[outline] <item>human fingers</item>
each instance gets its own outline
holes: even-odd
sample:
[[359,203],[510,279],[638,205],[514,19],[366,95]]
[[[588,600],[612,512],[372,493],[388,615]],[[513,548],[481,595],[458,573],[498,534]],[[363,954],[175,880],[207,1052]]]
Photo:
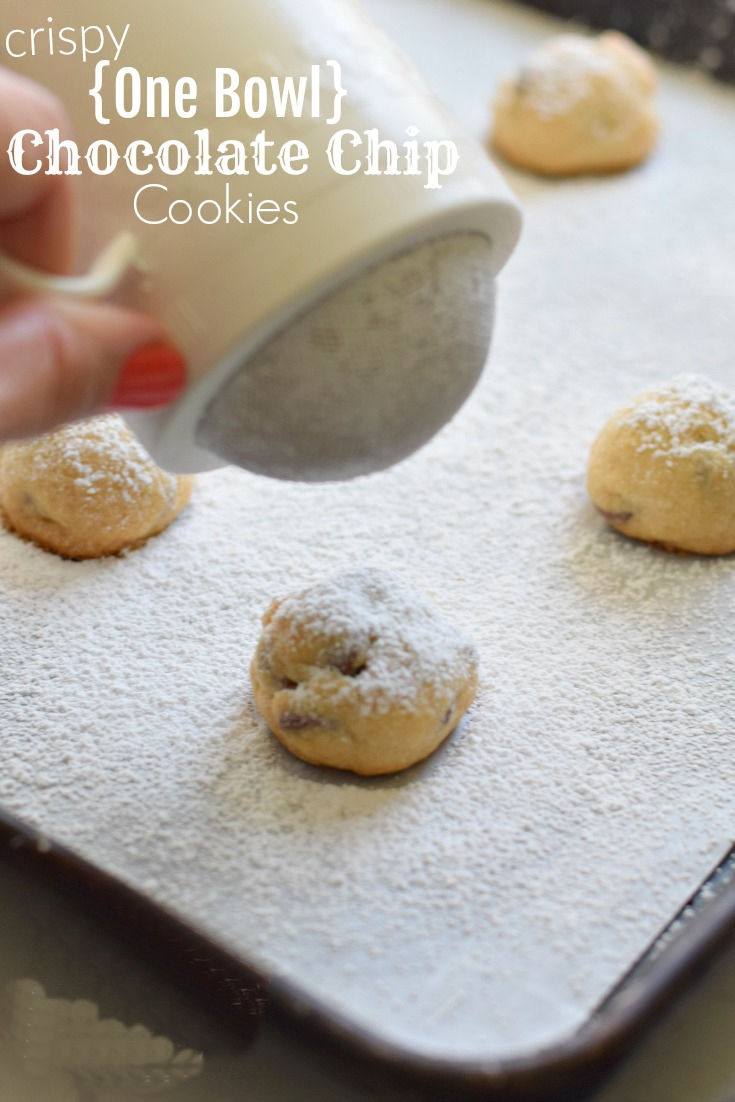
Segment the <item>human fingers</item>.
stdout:
[[[72,181],[67,175],[56,176],[40,171],[32,175],[23,175],[15,171],[6,156],[0,159],[0,249],[29,265],[53,272],[66,272],[71,264],[75,226]],[[16,133],[26,128],[43,134],[48,129],[59,128],[63,137],[69,133],[70,125],[62,105],[51,93],[36,83],[0,67],[0,149],[5,150]],[[46,142],[33,151],[38,159],[44,160]]]
[[187,380],[184,359],[157,324],[148,317],[112,305],[80,303],[51,298],[34,298],[15,302],[0,309],[0,440],[43,434],[59,424],[84,417],[106,408],[131,408],[148,409],[166,405],[179,396]]

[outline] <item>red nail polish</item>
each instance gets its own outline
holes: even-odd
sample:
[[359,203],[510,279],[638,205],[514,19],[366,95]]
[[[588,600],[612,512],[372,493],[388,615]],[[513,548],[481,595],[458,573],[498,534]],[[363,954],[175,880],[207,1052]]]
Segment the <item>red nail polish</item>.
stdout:
[[112,396],[109,402],[110,408],[125,409],[146,409],[169,404],[180,395],[186,384],[186,367],[184,359],[173,345],[162,341],[149,344],[135,351],[123,364]]

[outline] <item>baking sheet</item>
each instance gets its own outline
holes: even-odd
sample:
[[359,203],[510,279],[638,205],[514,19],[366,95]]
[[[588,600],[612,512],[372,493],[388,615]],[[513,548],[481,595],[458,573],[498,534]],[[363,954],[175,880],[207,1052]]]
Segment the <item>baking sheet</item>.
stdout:
[[[468,406],[426,449],[390,472],[341,486],[286,486],[230,469],[200,476],[191,507],[166,534],[123,559],[78,564],[61,561],[0,532],[0,644],[2,648],[0,802],[203,929],[234,951],[298,984],[359,1024],[415,1051],[460,1059],[506,1057],[558,1041],[578,1027],[729,847],[733,832],[733,561],[667,556],[608,532],[584,498],[584,470],[588,445],[609,411],[644,385],[693,369],[734,386],[731,321],[735,250],[730,180],[735,172],[735,94],[669,69],[662,84],[663,138],[656,156],[639,171],[615,178],[554,183],[508,174],[526,207],[525,238],[501,280],[498,328],[490,367]],[[368,782],[319,771],[292,760],[268,735],[253,710],[246,673],[261,614],[272,597],[360,560],[409,576],[474,637],[482,655],[482,686],[476,705],[450,741],[429,762],[395,778]],[[366,6],[409,48],[434,84],[479,134],[486,126],[488,97],[499,76],[557,24],[494,2],[373,1]]]

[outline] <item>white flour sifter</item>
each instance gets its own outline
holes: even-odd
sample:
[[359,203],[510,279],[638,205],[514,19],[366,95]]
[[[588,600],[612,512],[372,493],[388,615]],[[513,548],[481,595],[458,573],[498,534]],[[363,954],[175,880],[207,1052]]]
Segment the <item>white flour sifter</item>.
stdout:
[[[57,0],[51,17],[41,0],[26,0],[16,7],[10,64],[57,92],[70,112],[79,160],[80,268],[102,256],[87,278],[54,281],[54,293],[107,295],[159,318],[187,359],[190,383],[182,399],[163,412],[126,415],[152,456],[163,466],[183,473],[231,463],[274,477],[316,481],[351,477],[386,467],[414,451],[455,414],[483,370],[491,335],[495,278],[515,245],[521,224],[517,204],[480,147],[434,97],[402,53],[348,0],[317,0],[309,5],[281,0],[216,0],[210,5],[129,0],[115,9],[109,44],[84,31],[105,19],[96,0]],[[92,171],[84,155],[97,141],[121,156],[108,175]],[[306,89],[301,108],[284,111],[270,91],[288,86]],[[4,273],[23,291],[48,288],[47,282],[6,264]],[[236,171],[215,154],[237,148],[244,152]],[[82,57],[82,43],[100,45]],[[201,160],[203,144],[214,156]]]

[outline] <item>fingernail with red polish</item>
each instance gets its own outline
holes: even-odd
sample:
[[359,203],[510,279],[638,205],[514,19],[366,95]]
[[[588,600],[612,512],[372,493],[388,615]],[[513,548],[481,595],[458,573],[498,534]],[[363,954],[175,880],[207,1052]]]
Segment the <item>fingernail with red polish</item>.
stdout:
[[149,344],[135,351],[123,364],[109,406],[118,409],[148,409],[169,404],[179,397],[186,384],[186,367],[184,359],[175,347],[162,341]]

